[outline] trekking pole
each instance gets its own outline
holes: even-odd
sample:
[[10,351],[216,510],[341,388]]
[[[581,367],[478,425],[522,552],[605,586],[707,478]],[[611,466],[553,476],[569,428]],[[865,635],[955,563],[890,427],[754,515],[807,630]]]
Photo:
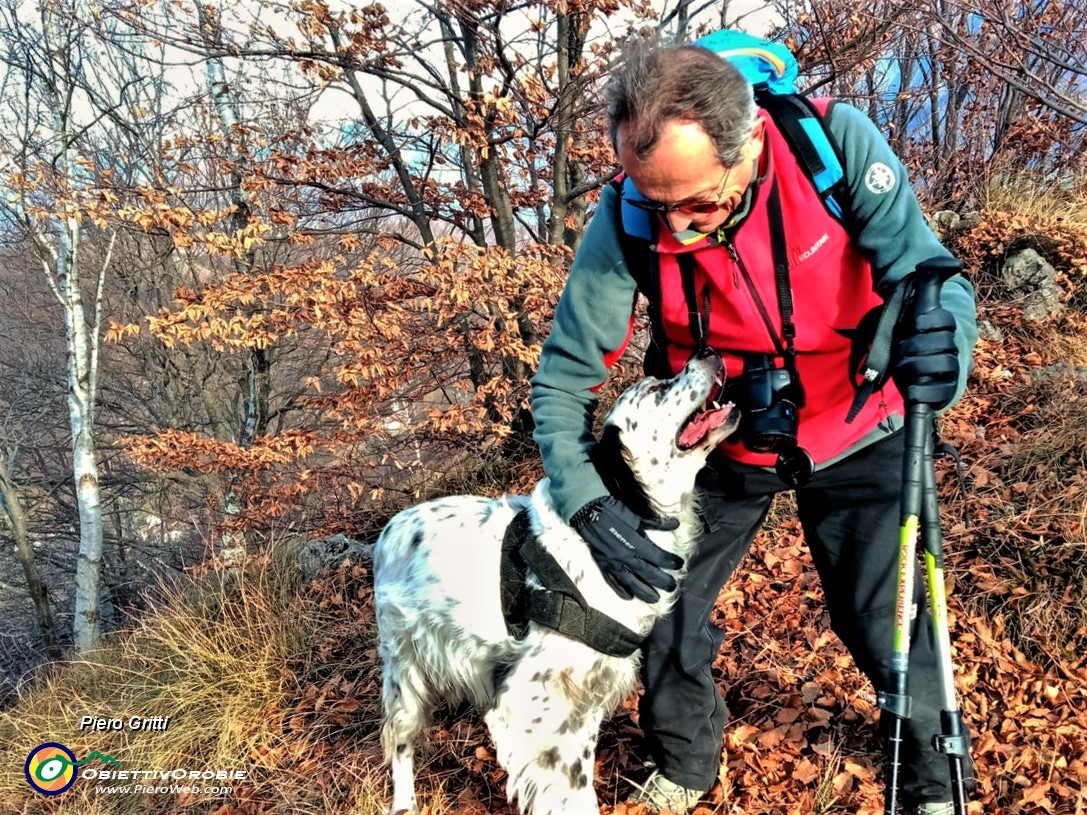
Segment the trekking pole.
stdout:
[[944,552],[933,462],[934,435],[931,427],[927,438],[926,463],[924,474],[922,514],[922,537],[926,569],[930,615],[935,635],[938,665],[940,670],[941,714],[941,734],[933,737],[933,747],[948,757],[954,815],[966,815],[966,789],[964,767],[968,751],[967,734],[957,700],[952,659],[946,595],[943,572]]
[[900,531],[898,577],[890,690],[878,694],[878,704],[883,714],[892,716],[887,728],[884,815],[894,815],[897,811],[903,722],[911,716],[911,700],[908,694],[908,676],[911,614],[913,605],[916,552],[922,496],[923,466],[925,448],[925,429],[932,412],[928,405],[911,405],[907,407],[902,497],[900,508]]
[[[933,736],[933,748],[948,756],[954,815],[966,815],[966,798],[964,766],[967,755],[968,738],[956,697],[945,586],[943,573],[944,551],[936,486],[934,462],[935,431],[933,410],[925,405],[927,425],[924,429],[924,452],[922,465],[921,539],[923,543],[930,614],[937,648],[937,660],[940,671],[941,715],[941,734]],[[956,261],[954,266],[927,267],[918,270],[917,313],[923,313],[939,307],[939,294],[944,279],[959,268]]]
[[[923,529],[930,612],[936,636],[942,700],[941,722],[943,733],[933,737],[934,748],[950,758],[954,815],[966,815],[963,759],[966,754],[964,728],[955,695],[945,591],[943,584],[943,549],[935,487],[933,425],[935,413],[932,406],[910,402],[906,408],[902,498],[900,510],[900,535],[899,568],[890,690],[879,694],[878,703],[883,712],[892,716],[887,732],[884,815],[896,815],[899,784],[903,722],[911,716],[911,699],[908,692],[910,633],[919,529]],[[962,267],[954,258],[938,258],[918,266],[914,278],[914,313],[925,313],[939,307],[939,294],[944,280]]]

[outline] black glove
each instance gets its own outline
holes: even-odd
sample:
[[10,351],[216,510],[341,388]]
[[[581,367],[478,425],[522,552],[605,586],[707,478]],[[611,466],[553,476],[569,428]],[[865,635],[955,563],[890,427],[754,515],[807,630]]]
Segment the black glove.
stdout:
[[954,397],[959,383],[960,365],[955,339],[955,322],[951,313],[942,307],[922,314],[916,314],[899,330],[895,348],[895,363],[892,375],[896,385],[908,403],[928,405],[937,410],[949,404]]
[[683,559],[658,547],[644,534],[646,530],[675,530],[679,524],[676,518],[643,519],[615,498],[607,496],[590,503],[578,510],[571,519],[571,524],[587,542],[591,553],[607,582],[621,598],[630,599],[635,596],[641,600],[652,603],[659,599],[658,589],[673,591],[677,585],[674,578],[662,570],[682,568]]

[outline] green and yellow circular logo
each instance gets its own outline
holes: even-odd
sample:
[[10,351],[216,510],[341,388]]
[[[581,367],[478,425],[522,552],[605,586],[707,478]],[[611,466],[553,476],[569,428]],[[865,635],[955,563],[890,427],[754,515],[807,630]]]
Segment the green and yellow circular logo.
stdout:
[[58,795],[69,789],[75,781],[77,762],[74,753],[65,746],[58,743],[44,743],[33,749],[28,756],[24,769],[24,774],[30,786],[43,795]]

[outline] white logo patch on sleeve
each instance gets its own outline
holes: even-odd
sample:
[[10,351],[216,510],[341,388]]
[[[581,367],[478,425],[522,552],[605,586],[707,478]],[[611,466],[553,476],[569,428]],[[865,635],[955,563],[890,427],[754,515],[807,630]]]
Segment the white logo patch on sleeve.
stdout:
[[877,162],[869,166],[865,176],[865,184],[869,191],[877,195],[885,194],[891,191],[896,184],[896,177],[894,172],[891,167],[881,162]]

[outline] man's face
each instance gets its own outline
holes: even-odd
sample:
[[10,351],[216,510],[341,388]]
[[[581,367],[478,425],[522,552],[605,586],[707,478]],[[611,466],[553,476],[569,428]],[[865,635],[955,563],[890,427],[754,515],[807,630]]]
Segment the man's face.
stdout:
[[664,215],[674,232],[690,229],[708,233],[725,224],[741,202],[744,192],[753,180],[763,143],[763,123],[758,122],[739,160],[730,168],[718,161],[712,141],[699,124],[674,119],[664,125],[657,143],[645,161],[640,161],[626,145],[627,124],[620,125],[617,132],[618,156],[626,173],[638,189],[650,202],[646,208]]

